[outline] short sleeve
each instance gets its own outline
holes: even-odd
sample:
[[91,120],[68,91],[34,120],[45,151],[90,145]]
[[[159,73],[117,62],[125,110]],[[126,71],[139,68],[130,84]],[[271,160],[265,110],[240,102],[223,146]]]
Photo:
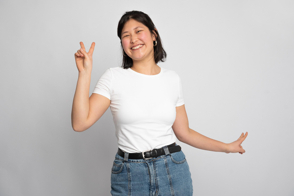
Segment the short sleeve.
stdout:
[[178,75],[178,99],[176,105],[176,107],[180,106],[184,104],[183,90],[182,85],[181,79]]
[[94,89],[93,93],[96,93],[104,96],[111,100],[112,84],[112,75],[111,68],[108,68],[103,74],[98,81]]

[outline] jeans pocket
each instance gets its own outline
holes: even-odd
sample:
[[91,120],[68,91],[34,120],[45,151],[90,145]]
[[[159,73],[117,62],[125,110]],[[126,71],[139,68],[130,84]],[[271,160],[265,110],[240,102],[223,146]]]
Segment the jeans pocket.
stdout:
[[185,154],[181,151],[176,152],[172,153],[170,155],[172,161],[177,164],[181,164],[185,162],[186,162]]
[[116,158],[113,162],[112,171],[113,174],[117,174],[121,172],[123,169],[124,164],[123,160],[117,159]]

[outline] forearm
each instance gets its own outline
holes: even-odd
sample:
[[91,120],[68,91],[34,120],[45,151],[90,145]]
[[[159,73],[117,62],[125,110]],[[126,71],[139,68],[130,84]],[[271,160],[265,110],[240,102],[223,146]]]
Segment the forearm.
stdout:
[[227,145],[228,144],[212,139],[207,137],[189,128],[189,131],[185,138],[184,137],[181,141],[187,144],[200,149],[212,151],[221,152],[228,152]]
[[89,93],[91,77],[91,72],[80,72],[79,75],[77,83],[76,91],[74,96],[72,110],[72,126],[75,131],[80,130],[87,118],[89,113]]

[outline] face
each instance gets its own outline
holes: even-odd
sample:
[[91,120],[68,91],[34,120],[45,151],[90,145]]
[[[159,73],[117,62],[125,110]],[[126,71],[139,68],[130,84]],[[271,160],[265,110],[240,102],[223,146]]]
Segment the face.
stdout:
[[[156,39],[154,35],[150,33],[149,29],[143,24],[133,19],[131,19],[127,22],[126,22],[122,30],[121,38],[122,46],[126,54],[135,61],[143,60],[147,58],[154,58],[154,50],[153,41],[157,40]],[[138,45],[142,45],[140,48],[136,49],[132,49],[133,47]]]

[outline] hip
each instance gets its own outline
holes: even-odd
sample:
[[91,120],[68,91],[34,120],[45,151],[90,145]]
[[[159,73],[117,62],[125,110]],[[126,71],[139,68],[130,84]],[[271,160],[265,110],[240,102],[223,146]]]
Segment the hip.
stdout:
[[192,196],[193,193],[192,180],[189,166],[184,152],[181,150],[177,152],[169,153],[168,151],[163,155],[145,160],[146,159],[129,159],[121,156],[117,153],[115,157],[111,171],[111,192],[112,196],[120,195],[121,196],[138,195],[142,196],[165,195],[177,196],[179,195]]

